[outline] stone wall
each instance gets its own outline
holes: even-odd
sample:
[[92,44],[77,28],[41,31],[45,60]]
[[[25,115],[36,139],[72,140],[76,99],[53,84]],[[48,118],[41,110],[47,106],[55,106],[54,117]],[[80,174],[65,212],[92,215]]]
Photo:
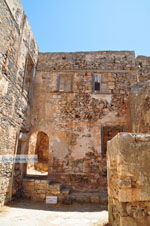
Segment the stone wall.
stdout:
[[59,203],[68,204],[72,204],[73,202],[86,203],[98,203],[104,206],[105,207],[107,202],[106,197],[106,195],[104,198],[104,191],[100,193],[75,193],[71,192],[71,190],[60,183],[49,183],[47,179],[30,178],[24,178],[23,180],[24,196],[29,199],[39,201],[45,202],[46,204],[46,197],[49,196],[53,196],[57,197],[57,202]]
[[[40,53],[39,55],[34,86],[32,113],[32,120],[31,118],[32,127],[30,133],[32,137],[39,132],[43,132],[49,136],[49,179],[64,183],[70,186],[75,190],[87,192],[96,191],[102,189],[106,189],[106,157],[102,150],[103,136],[103,128],[110,127],[108,137],[110,139],[118,133],[118,127],[122,131],[129,131],[130,127],[129,102],[128,98],[130,85],[136,82],[134,70],[135,66],[134,52],[115,52],[92,52],[70,53]],[[102,80],[101,84],[102,90],[98,92],[93,91],[93,73],[101,74]],[[59,90],[59,84],[61,77],[67,78],[65,91]],[[29,150],[34,154],[34,151],[29,146]],[[33,149],[36,145],[32,145]],[[69,85],[71,88],[69,91]]]
[[[4,155],[9,154],[14,155],[16,152],[17,143],[20,130],[25,131],[29,130],[29,126],[26,122],[26,119],[30,113],[30,104],[32,84],[34,69],[37,59],[38,49],[36,44],[28,22],[24,14],[23,9],[21,5],[19,0],[1,0],[0,3],[0,71],[0,138],[0,155]],[[12,187],[12,183],[13,165],[10,163],[0,163],[0,204],[6,201],[11,199]],[[32,74],[28,74],[25,70],[29,64],[26,59],[30,57],[33,65]],[[28,83],[28,88],[29,89],[25,88],[26,83]],[[28,76],[28,82],[27,81]]]
[[130,103],[131,101],[131,115],[132,127],[132,131],[137,133],[141,132],[142,133],[150,133],[150,80],[148,81],[139,83],[135,85],[131,88]]
[[[19,0],[0,0],[0,7],[0,107],[0,155],[11,154],[11,155],[22,154],[39,154],[39,162],[35,165],[31,163],[31,168],[35,167],[35,170],[43,172],[48,171],[48,180],[61,182],[70,187],[75,191],[90,192],[104,191],[105,194],[107,184],[106,177],[107,172],[106,161],[106,143],[120,131],[131,131],[148,133],[150,129],[149,111],[150,107],[149,93],[150,67],[150,58],[142,56],[135,58],[133,51],[110,51],[88,52],[66,53],[38,53],[38,48],[33,35],[31,29]],[[18,190],[22,191],[22,177],[25,173],[25,167],[21,164],[4,163],[0,162],[0,205],[11,199],[11,194],[17,194],[19,196]],[[24,182],[24,190],[27,187]],[[100,82],[94,83],[95,79]],[[38,57],[38,65],[36,65]],[[12,187],[13,177],[14,182]]]
[[135,53],[132,51],[94,51],[92,52],[87,52],[61,53],[40,53],[39,58],[38,70],[41,71],[51,71],[76,70],[104,70],[123,71],[123,72],[135,70]]
[[108,181],[109,209],[109,221],[112,226],[139,226],[143,225],[146,226],[150,225],[150,178],[150,170],[149,172],[150,164],[150,134],[144,134],[124,133],[120,133],[108,142],[108,148],[107,152],[108,162],[107,166],[108,168]]
[[142,56],[138,56],[135,61],[135,63],[137,71],[136,75],[137,77],[138,82],[142,82],[150,80],[150,57]]

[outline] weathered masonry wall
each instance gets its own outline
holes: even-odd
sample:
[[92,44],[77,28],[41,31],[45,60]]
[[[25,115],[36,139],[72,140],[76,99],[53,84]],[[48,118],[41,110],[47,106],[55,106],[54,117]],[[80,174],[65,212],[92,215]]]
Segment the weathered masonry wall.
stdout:
[[136,74],[138,83],[139,82],[142,82],[150,80],[150,57],[142,56],[138,56],[135,60],[137,72]]
[[[37,61],[38,49],[29,25],[19,0],[1,0],[0,3],[0,155],[4,155],[9,154],[13,155],[16,153],[16,149],[17,145],[20,132],[24,132],[29,130],[29,125],[26,120],[30,113],[30,104],[32,84],[35,66]],[[12,164],[8,163],[0,163],[0,205],[11,198],[12,190],[12,180],[13,168]]]
[[[115,52],[92,52],[70,53],[40,53],[39,55],[34,87],[32,113],[30,137],[29,147],[30,153],[34,154],[34,146],[31,138],[35,141],[36,133],[43,132],[49,137],[49,179],[61,182],[72,187],[73,190],[88,192],[92,192],[106,189],[106,151],[102,146],[106,146],[106,142],[114,136],[120,131],[129,131],[130,127],[129,102],[128,98],[130,85],[136,83],[137,79],[135,75],[135,60],[133,52]],[[93,74],[98,74],[101,79],[101,89],[99,93],[93,90]]]
[[106,198],[103,193],[93,193],[95,192],[89,193],[80,193],[80,195],[77,193],[71,192],[68,188],[64,187],[61,183],[49,183],[47,179],[43,179],[29,178],[24,178],[23,181],[24,194],[26,198],[27,198],[38,201],[45,201],[47,195],[48,196],[57,196],[57,199],[58,203],[69,204],[74,203],[72,202],[87,203],[98,203],[102,205],[105,205],[106,203]]
[[131,101],[131,115],[132,127],[132,131],[135,132],[140,133],[138,132],[145,133],[150,133],[150,80],[146,82],[142,82],[135,85],[131,88],[130,103]]
[[108,142],[108,148],[107,152],[108,160],[108,181],[109,209],[109,221],[112,226],[142,226],[140,225],[149,226],[150,224],[150,170],[149,172],[150,164],[150,134],[144,134],[124,133],[120,133]]
[[139,133],[150,133],[150,57],[140,56],[139,55],[136,59],[136,68],[137,72],[136,73],[137,77],[137,81],[138,83],[133,85],[131,88],[130,97],[130,104],[131,116],[132,128],[132,132]]
[[[108,180],[109,200],[110,222],[114,225],[130,226],[137,225],[150,225],[149,174],[150,129],[150,57],[139,56],[135,59],[134,52],[128,51],[111,51],[64,53],[38,53],[38,48],[22,7],[19,0],[0,0],[0,205],[10,200],[12,195],[20,196],[24,193],[28,197],[37,200],[45,200],[46,195],[57,195],[61,201],[70,200],[101,203],[105,203],[107,196],[107,184],[106,177],[107,173],[106,158],[108,141],[118,134],[108,145]],[[27,175],[25,164],[13,164],[9,162],[1,162],[1,155],[28,154],[38,154],[38,163],[27,164],[27,169],[36,175]],[[140,133],[145,133],[148,135],[140,134],[118,133],[122,131]]]

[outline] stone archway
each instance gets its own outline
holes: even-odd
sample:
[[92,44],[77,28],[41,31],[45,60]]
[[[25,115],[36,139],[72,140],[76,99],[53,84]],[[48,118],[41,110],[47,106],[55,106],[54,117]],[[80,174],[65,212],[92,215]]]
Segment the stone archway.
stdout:
[[32,134],[29,141],[29,148],[28,155],[37,155],[38,161],[34,163],[28,163],[27,166],[27,175],[46,175],[48,174],[49,156],[49,138],[47,134],[41,131],[40,131]]
[[37,140],[35,149],[35,153],[38,157],[38,162],[34,164],[34,166],[36,170],[45,173],[43,172],[48,172],[48,166],[49,150],[49,139],[46,133],[42,132],[39,132],[37,135]]

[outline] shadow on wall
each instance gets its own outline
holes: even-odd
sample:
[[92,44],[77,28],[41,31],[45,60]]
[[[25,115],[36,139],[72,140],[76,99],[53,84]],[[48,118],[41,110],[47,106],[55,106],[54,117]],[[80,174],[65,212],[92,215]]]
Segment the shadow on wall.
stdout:
[[41,131],[40,132],[36,132],[32,134],[29,141],[28,154],[29,155],[37,155],[38,159],[38,161],[34,163],[28,163],[27,166],[27,172],[26,170],[27,175],[48,175],[49,156],[49,138],[47,134]]
[[[1,173],[0,180],[0,207],[3,206],[3,205],[11,200],[12,192],[12,170],[13,166],[9,161],[8,163],[4,163],[0,164]],[[4,174],[4,175],[1,174],[5,173]],[[7,175],[6,173],[7,171]]]

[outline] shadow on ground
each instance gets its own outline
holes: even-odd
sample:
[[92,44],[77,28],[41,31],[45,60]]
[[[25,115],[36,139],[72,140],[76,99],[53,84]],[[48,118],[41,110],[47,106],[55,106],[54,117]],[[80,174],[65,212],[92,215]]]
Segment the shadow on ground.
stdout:
[[82,203],[74,203],[69,205],[59,204],[47,204],[44,202],[36,202],[38,201],[27,200],[22,199],[18,201],[14,201],[8,204],[7,206],[10,207],[19,208],[28,209],[43,210],[48,211],[71,212],[97,212],[105,210],[107,211],[107,209],[106,205],[105,205],[86,203],[80,204]]
[[78,226],[76,225],[85,226],[107,226],[108,220],[108,213],[105,207],[98,204],[90,204],[86,203],[82,204],[76,203],[69,205],[59,205],[61,204],[53,205],[47,205],[43,202],[37,202],[29,200],[20,200],[10,203],[9,205],[5,206],[2,212],[0,212],[0,225],[7,226],[46,226],[57,226],[61,225],[66,226]]

